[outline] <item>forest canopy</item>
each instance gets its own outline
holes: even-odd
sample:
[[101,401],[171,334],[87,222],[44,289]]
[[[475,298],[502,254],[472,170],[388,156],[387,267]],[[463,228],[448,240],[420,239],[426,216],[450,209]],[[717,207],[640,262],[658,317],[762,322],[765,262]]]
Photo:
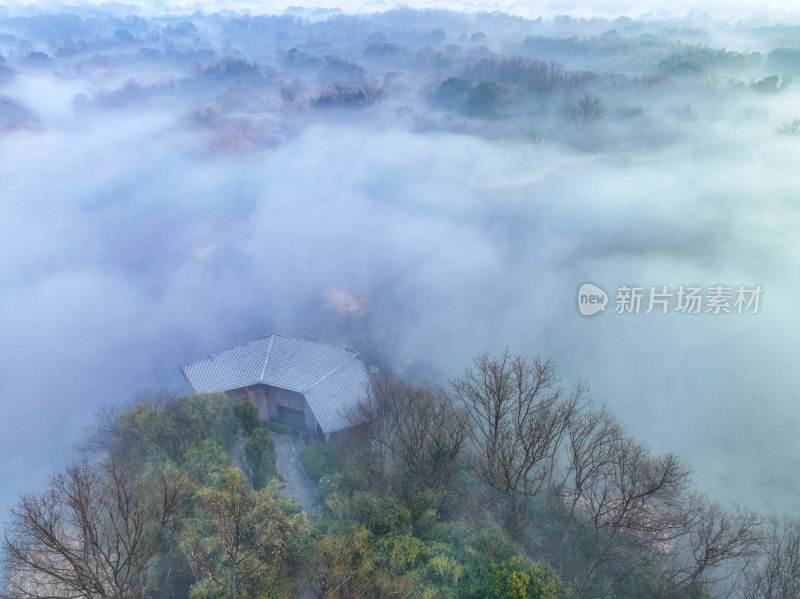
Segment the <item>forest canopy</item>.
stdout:
[[796,521],[767,519],[743,507],[713,503],[695,488],[687,469],[674,454],[655,454],[644,442],[634,439],[607,409],[593,401],[585,384],[563,387],[553,361],[508,353],[482,354],[445,388],[425,388],[384,376],[374,379],[370,394],[349,417],[358,425],[328,440],[308,438],[302,454],[306,470],[317,483],[322,509],[306,511],[288,497],[276,464],[273,425],[259,421],[249,401],[235,404],[224,394],[172,398],[158,391],[141,395],[125,411],[103,413],[83,448],[87,457],[53,476],[45,492],[24,494],[14,506],[2,549],[8,599],[51,597],[142,598],[151,597],[320,597],[532,598],[651,597],[696,598],[724,596],[773,597],[763,589],[797,584],[796,576],[785,568],[799,539]]

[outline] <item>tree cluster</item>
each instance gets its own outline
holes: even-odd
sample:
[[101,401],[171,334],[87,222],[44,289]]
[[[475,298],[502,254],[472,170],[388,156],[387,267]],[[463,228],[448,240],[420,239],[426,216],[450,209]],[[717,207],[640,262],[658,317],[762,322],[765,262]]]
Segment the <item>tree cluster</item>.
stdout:
[[709,500],[693,486],[688,469],[672,453],[658,454],[631,436],[606,408],[595,403],[582,383],[564,388],[552,361],[507,353],[481,356],[445,387],[428,389],[386,377],[371,382],[369,396],[350,415],[362,426],[327,443],[310,443],[301,454],[309,472],[317,482],[323,509],[309,515],[283,496],[277,476],[273,440],[251,404],[216,395],[176,398],[150,391],[124,410],[105,412],[84,447],[88,457],[54,476],[45,492],[23,495],[11,512],[2,552],[7,599],[189,597],[193,599],[307,598],[336,599],[396,597],[435,599],[584,599],[609,597],[787,599],[796,597],[800,586],[800,524],[789,518],[767,520],[743,506],[724,506]]

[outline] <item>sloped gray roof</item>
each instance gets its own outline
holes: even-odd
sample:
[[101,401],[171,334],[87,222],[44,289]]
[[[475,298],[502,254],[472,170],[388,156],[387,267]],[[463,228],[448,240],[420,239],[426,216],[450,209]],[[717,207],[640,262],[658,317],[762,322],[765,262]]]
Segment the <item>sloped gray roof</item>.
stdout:
[[348,416],[351,410],[366,395],[368,388],[368,378],[358,353],[353,350],[276,334],[272,334],[193,362],[181,368],[184,377],[195,393],[217,393],[257,384],[263,384],[303,393],[324,434],[353,426]]
[[357,357],[346,362],[310,388],[304,394],[308,404],[315,415],[324,433],[332,432],[353,426],[354,409],[361,400],[367,396],[368,390],[368,378],[361,359]]

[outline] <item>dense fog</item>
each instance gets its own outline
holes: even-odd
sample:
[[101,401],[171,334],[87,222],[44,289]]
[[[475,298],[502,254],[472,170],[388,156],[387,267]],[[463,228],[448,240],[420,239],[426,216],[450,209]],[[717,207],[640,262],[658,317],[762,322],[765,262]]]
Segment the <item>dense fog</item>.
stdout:
[[[9,505],[19,493],[38,488],[67,458],[100,406],[125,402],[142,388],[161,387],[185,395],[180,365],[272,331],[358,347],[372,366],[423,383],[446,383],[483,350],[552,356],[566,385],[582,379],[634,433],[659,450],[674,450],[693,468],[698,485],[720,500],[744,502],[767,512],[797,514],[800,410],[794,377],[800,355],[796,324],[800,129],[796,72],[800,27],[768,20],[728,23],[708,17],[526,18],[500,13],[402,9],[348,16],[339,11],[290,9],[268,16],[208,12],[153,17],[122,5],[55,10],[0,10],[0,246],[3,256],[0,286],[1,505]],[[673,309],[645,313],[614,313],[617,290],[622,287],[763,288],[758,313],[709,313],[685,314]],[[588,318],[578,312],[577,291],[589,281],[610,295],[606,310]]]

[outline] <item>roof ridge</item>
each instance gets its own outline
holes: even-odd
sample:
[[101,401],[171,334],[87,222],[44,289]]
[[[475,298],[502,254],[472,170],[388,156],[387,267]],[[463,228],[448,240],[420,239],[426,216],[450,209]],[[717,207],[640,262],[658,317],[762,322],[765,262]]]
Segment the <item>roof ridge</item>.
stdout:
[[350,356],[335,368],[331,370],[305,389],[303,393],[310,391],[314,387],[354,359],[360,355],[356,352],[353,352],[351,356]]
[[272,347],[274,338],[277,335],[274,333],[269,336],[269,342],[261,374],[259,380],[263,383]]
[[188,367],[204,361],[232,351],[252,344],[262,339],[265,339],[274,335],[273,333],[269,335],[263,335],[254,339],[244,342],[238,344],[223,350],[206,355],[180,367],[182,370]]
[[358,355],[359,351],[353,348],[340,345],[335,345],[331,343],[326,343],[322,341],[293,336],[282,333],[273,332],[268,336],[273,337],[280,337],[282,338],[318,346],[341,349]]

